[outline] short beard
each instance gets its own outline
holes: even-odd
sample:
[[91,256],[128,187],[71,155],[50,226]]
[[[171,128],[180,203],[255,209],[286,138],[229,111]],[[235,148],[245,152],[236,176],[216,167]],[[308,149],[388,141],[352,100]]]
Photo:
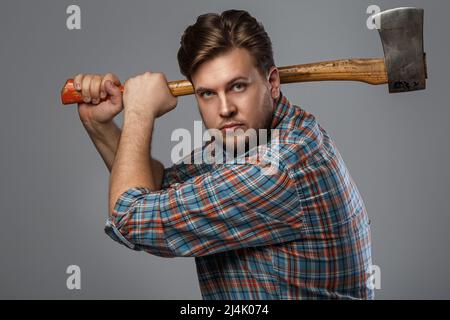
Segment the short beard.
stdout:
[[[269,90],[265,92],[264,102],[265,106],[264,110],[272,110],[269,112],[267,112],[267,115],[263,122],[261,128],[256,129],[256,145],[259,146],[263,141],[266,145],[271,139],[271,125],[273,120],[274,114],[278,100],[272,98]],[[243,151],[244,154],[250,151],[250,147],[255,147],[254,145],[250,145],[250,138],[246,135],[245,139]],[[229,137],[229,139],[233,139],[233,157],[235,158],[242,153],[237,154],[239,149],[236,142],[234,142],[235,137]],[[261,129],[266,129],[267,137],[261,141],[259,131]],[[223,150],[226,150],[227,144],[223,138],[222,143]]]

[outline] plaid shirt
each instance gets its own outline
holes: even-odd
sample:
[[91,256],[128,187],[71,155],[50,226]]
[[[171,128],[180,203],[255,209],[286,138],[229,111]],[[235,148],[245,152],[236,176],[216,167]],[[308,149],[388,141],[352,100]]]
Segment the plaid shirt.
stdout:
[[[142,250],[161,257],[194,257],[203,299],[374,299],[374,293],[371,283],[371,250],[370,227],[364,203],[333,141],[312,114],[293,104],[282,94],[275,110],[271,127],[279,130],[278,170],[273,174],[262,174],[263,162],[236,164],[179,163],[165,169],[162,190],[156,191],[141,187],[131,188],[122,194],[116,203],[111,217],[106,220],[105,232],[114,240],[134,250]],[[190,155],[192,161],[206,149],[208,142]]]

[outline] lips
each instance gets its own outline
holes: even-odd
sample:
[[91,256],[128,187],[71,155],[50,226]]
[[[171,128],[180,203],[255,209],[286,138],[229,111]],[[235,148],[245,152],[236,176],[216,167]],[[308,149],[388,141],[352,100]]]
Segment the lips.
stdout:
[[241,128],[244,126],[240,123],[230,123],[232,124],[227,124],[222,127],[221,130],[223,134],[226,134],[228,132],[234,132],[236,129]]
[[242,124],[240,123],[230,123],[226,124],[220,128],[223,129],[230,128],[238,126],[242,126]]

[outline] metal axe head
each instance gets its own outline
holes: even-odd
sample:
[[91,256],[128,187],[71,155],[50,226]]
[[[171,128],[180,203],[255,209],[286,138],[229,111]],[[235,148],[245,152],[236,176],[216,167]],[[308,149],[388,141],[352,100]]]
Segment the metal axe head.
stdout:
[[425,55],[423,45],[423,9],[417,8],[406,7],[402,8],[397,8],[381,12],[372,17],[380,23],[378,31],[380,35],[383,47],[385,59],[385,64],[388,77],[389,91],[391,93],[421,90],[425,89],[427,76]]

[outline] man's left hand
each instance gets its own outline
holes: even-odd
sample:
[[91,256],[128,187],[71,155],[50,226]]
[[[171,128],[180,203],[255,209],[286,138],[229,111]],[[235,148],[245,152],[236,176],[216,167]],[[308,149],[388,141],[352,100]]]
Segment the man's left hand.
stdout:
[[177,97],[173,96],[167,84],[167,79],[163,73],[157,73],[145,72],[145,73],[129,79],[125,82],[123,95],[124,113],[125,118],[129,115],[134,115],[141,119],[145,120],[159,117],[175,108],[177,104]]

